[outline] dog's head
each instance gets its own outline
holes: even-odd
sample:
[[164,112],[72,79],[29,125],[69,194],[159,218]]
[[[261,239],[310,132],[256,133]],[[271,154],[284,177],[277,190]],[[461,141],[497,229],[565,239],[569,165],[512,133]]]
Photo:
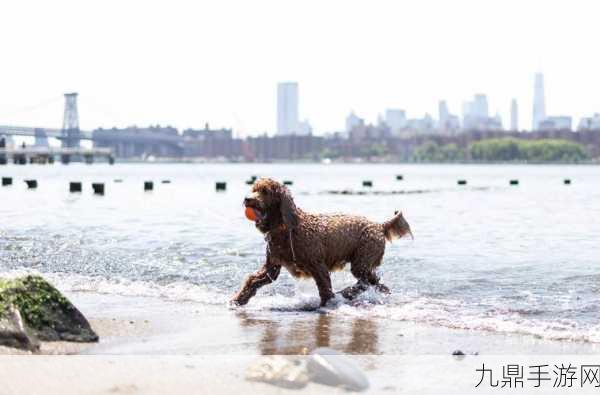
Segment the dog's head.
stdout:
[[255,225],[262,233],[266,233],[284,225],[287,230],[291,230],[296,227],[298,221],[297,210],[290,192],[286,186],[274,180],[267,178],[261,178],[254,183],[252,191],[244,200],[244,206],[253,210],[256,218]]

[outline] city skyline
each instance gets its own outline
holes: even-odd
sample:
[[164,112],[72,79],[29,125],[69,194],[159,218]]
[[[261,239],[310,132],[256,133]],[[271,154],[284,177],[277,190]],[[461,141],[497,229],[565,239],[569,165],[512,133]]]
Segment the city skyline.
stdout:
[[[230,0],[217,3],[147,2],[142,8],[126,2],[89,2],[85,5],[63,0],[51,3],[27,0],[1,6],[4,13],[11,16],[0,27],[2,37],[12,37],[4,45],[5,62],[0,71],[0,120],[4,123],[61,127],[62,92],[80,92],[81,128],[160,124],[184,129],[209,123],[215,127],[230,127],[241,136],[275,132],[275,87],[278,81],[298,81],[302,90],[299,113],[310,120],[316,134],[344,129],[345,116],[352,110],[372,123],[388,108],[405,108],[407,118],[421,118],[427,113],[437,116],[439,100],[444,100],[450,114],[461,114],[462,101],[481,91],[487,94],[490,116],[499,112],[507,128],[512,98],[518,99],[521,129],[529,129],[533,102],[531,74],[540,69],[546,75],[547,114],[571,114],[574,128],[581,117],[589,117],[600,110],[600,81],[597,77],[600,55],[588,49],[595,46],[594,26],[598,8],[593,2],[576,1],[566,5],[555,2],[490,1],[485,4],[463,0],[455,2],[429,1],[395,3],[350,1],[313,2],[267,1],[254,4]],[[24,21],[44,32],[44,36],[23,27]]]

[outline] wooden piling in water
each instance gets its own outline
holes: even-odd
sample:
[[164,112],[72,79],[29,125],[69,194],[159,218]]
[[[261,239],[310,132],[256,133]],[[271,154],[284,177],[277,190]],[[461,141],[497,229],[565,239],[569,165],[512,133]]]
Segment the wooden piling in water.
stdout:
[[69,191],[72,193],[78,193],[82,192],[82,183],[80,182],[70,182],[69,187]]
[[105,193],[104,183],[92,183],[92,185],[93,193],[97,195],[104,195]]

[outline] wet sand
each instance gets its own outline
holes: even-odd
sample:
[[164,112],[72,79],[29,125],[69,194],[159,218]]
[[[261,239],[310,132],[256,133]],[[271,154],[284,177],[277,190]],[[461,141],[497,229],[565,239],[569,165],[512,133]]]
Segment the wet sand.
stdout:
[[[249,311],[242,308],[230,309],[223,306],[209,306],[188,302],[170,302],[158,299],[82,293],[71,293],[69,297],[89,319],[101,339],[98,344],[43,343],[42,354],[80,354],[68,356],[21,356],[12,349],[0,348],[2,371],[8,378],[0,394],[54,393],[186,393],[210,390],[214,393],[238,393],[248,391],[264,393],[280,393],[281,388],[267,384],[249,382],[244,379],[246,367],[262,355],[282,354],[305,355],[319,347],[328,347],[353,357],[372,381],[371,393],[391,393],[400,387],[417,389],[422,381],[411,379],[407,372],[420,367],[422,373],[437,365],[437,375],[446,364],[448,372],[442,374],[439,383],[443,383],[453,368],[462,377],[464,389],[472,387],[474,364],[482,358],[495,358],[526,354],[530,356],[597,354],[600,350],[597,344],[550,341],[527,336],[445,329],[376,318],[341,317],[321,311]],[[304,393],[341,393],[340,389],[310,383]],[[455,349],[467,354],[464,360],[450,356]]]
[[[106,354],[145,355],[221,355],[225,354],[248,355],[304,355],[319,347],[328,347],[349,355],[449,355],[455,350],[461,350],[467,354],[493,355],[502,354],[600,354],[600,344],[592,343],[548,340],[529,335],[507,334],[493,332],[458,330],[367,316],[358,317],[328,314],[326,310],[303,311],[255,310],[214,305],[209,306],[191,302],[174,302],[153,298],[87,293],[69,293],[68,296],[88,318],[100,337],[100,343],[84,344],[61,342],[43,342],[41,354],[75,354],[98,355]],[[11,349],[0,347],[0,354],[24,354]]]

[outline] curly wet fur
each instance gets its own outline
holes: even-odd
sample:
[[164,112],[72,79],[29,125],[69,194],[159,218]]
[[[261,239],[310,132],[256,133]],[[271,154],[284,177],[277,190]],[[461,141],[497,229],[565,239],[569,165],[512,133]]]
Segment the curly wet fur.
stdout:
[[356,284],[341,291],[344,297],[351,299],[371,285],[384,292],[389,292],[388,288],[380,282],[375,270],[381,263],[384,254],[386,240],[411,234],[410,227],[400,212],[396,213],[394,217],[382,224],[371,221],[364,217],[340,214],[312,214],[297,208],[287,187],[271,179],[264,178],[257,181],[253,187],[253,194],[244,200],[244,206],[254,208],[259,215],[255,225],[265,236],[268,243],[266,261],[262,268],[247,278],[239,292],[233,297],[232,302],[242,305],[247,303],[260,287],[276,280],[282,266],[295,277],[312,277],[317,284],[322,305],[334,297],[330,277],[330,272],[343,269],[346,264],[350,262],[350,270],[357,280]]

